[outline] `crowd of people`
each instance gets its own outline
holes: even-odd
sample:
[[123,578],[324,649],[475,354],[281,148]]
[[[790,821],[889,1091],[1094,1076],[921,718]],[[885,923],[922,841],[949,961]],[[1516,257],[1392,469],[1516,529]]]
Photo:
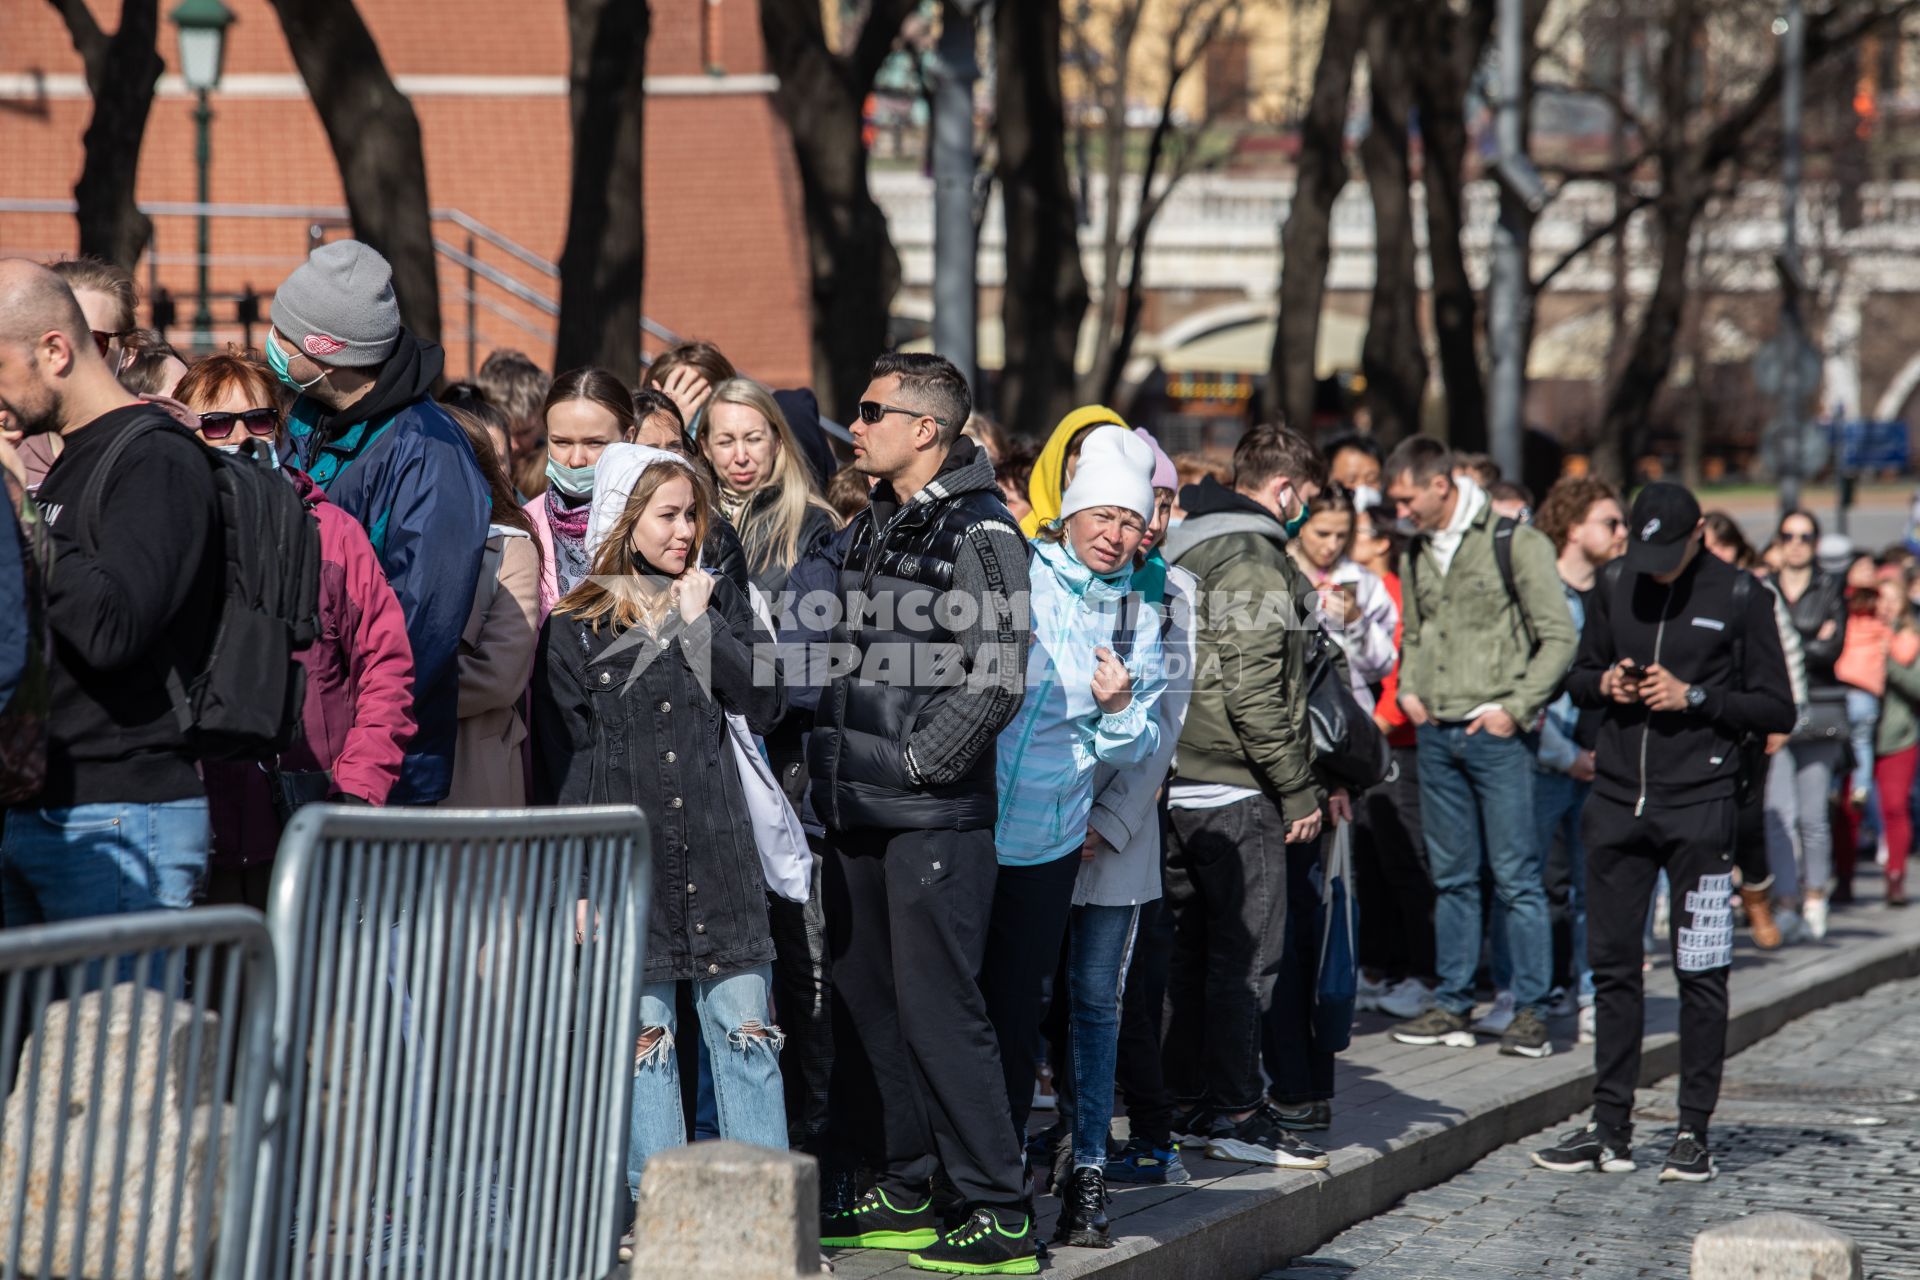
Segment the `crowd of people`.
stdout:
[[[1402,1043],[1545,1058],[1569,1040],[1596,1045],[1595,1118],[1535,1159],[1550,1169],[1628,1171],[1647,953],[1664,930],[1684,1005],[1680,1125],[1660,1177],[1711,1178],[1708,1126],[1719,1087],[1735,929],[1764,949],[1823,936],[1863,857],[1885,862],[1888,906],[1902,906],[1920,733],[1920,578],[1907,551],[1858,557],[1793,511],[1763,553],[1678,485],[1646,485],[1631,504],[1598,479],[1565,477],[1540,499],[1433,439],[1312,441],[1280,425],[1249,429],[1228,460],[1170,454],[1105,405],[1079,407],[1034,451],[975,414],[967,379],[937,355],[883,354],[842,442],[808,391],[768,389],[703,342],[655,356],[636,388],[598,367],[549,373],[514,351],[449,384],[440,347],[403,328],[387,262],[351,239],[321,246],[278,287],[263,347],[184,358],[136,324],[132,280],[102,263],[0,261],[0,511],[0,917],[7,926],[219,901],[265,906],[278,834],[299,805],[637,805],[648,817],[654,860],[628,1140],[630,1193],[662,1149],[708,1135],[814,1153],[826,1167],[823,1244],[906,1250],[917,1268],[974,1274],[1036,1271],[1035,1197],[1058,1196],[1057,1244],[1109,1246],[1109,1185],[1186,1182],[1182,1150],[1254,1165],[1320,1170],[1336,1104],[1334,1063],[1357,1010],[1388,1014]],[[1350,997],[1327,975],[1325,888],[1350,851],[1359,916]],[[230,691],[270,688],[288,723],[240,727]],[[261,575],[283,584],[291,611],[237,598]]]

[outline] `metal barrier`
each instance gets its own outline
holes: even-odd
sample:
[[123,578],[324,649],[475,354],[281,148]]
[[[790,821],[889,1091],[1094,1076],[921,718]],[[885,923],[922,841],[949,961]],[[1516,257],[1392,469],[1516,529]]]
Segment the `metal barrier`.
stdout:
[[0,932],[0,1068],[7,1086],[0,1177],[0,1276],[134,1277],[187,1276],[237,1280],[248,1255],[249,1222],[271,1050],[275,989],[273,956],[262,917],[249,909],[225,907],[101,918]]
[[613,1271],[629,1211],[625,1179],[628,1119],[650,880],[645,819],[632,807],[512,811],[394,810],[312,805],[294,816],[279,847],[269,923],[281,965],[276,1035],[278,1089],[269,1106],[268,1150],[255,1207],[261,1275],[275,1277],[384,1275],[508,1279],[601,1276]]

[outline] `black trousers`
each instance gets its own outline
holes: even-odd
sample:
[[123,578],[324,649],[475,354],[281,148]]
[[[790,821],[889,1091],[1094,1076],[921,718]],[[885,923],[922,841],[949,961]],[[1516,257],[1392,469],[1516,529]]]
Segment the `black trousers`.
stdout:
[[774,1001],[779,1023],[787,1037],[781,1060],[791,1147],[816,1156],[824,1155],[829,1119],[829,1104],[834,1055],[831,976],[823,907],[822,858],[817,849],[811,891],[807,902],[797,903],[770,893],[768,899],[770,928],[775,950],[772,973]]
[[1354,846],[1360,966],[1396,980],[1404,977],[1433,978],[1435,971],[1434,891],[1421,824],[1415,747],[1393,747],[1388,778],[1357,801]]
[[824,902],[834,985],[877,1086],[876,1145],[883,1161],[879,1184],[897,1200],[919,1203],[942,1167],[966,1203],[1016,1209],[1023,1204],[1021,1151],[1013,1136],[1004,1093],[998,1048],[978,982],[998,871],[991,831],[858,831],[831,833]]
[[1629,1123],[1639,1072],[1644,1021],[1643,934],[1648,903],[1662,867],[1667,871],[1672,899],[1672,954],[1680,992],[1681,1076],[1679,1102],[1680,1124],[1703,1133],[1717,1102],[1724,1061],[1733,929],[1730,905],[1736,814],[1731,798],[1676,808],[1649,805],[1637,818],[1631,806],[1595,794],[1588,799],[1583,824],[1588,870],[1588,934],[1597,1008],[1595,1118],[1612,1129]]
[[1171,1148],[1172,1095],[1167,1088],[1162,1059],[1162,1028],[1173,937],[1172,920],[1163,899],[1142,904],[1136,928],[1135,946],[1123,995],[1116,1067],[1116,1091],[1129,1120],[1129,1134],[1161,1150]]
[[[1015,1143],[1023,1146],[1032,1104],[1047,980],[1059,966],[1081,860],[1077,853],[1045,863],[1031,866],[1001,866],[995,887],[980,985],[997,1042]],[[1054,1003],[1064,1012],[1069,1000],[1065,983],[1055,986]]]
[[1331,1100],[1334,1093],[1335,1055],[1315,1041],[1313,1017],[1321,938],[1319,924],[1321,841],[1287,845],[1287,918],[1279,968],[1270,1007],[1264,1018],[1263,1059],[1271,1080],[1270,1095],[1275,1102],[1288,1105]]
[[1262,1016],[1271,998],[1280,963],[1287,908],[1286,822],[1276,806],[1263,795],[1210,809],[1172,809],[1165,869],[1165,904],[1172,917],[1174,937],[1167,990],[1163,1060],[1168,1086],[1179,1104],[1235,1113],[1258,1107],[1265,1093],[1261,1070]]

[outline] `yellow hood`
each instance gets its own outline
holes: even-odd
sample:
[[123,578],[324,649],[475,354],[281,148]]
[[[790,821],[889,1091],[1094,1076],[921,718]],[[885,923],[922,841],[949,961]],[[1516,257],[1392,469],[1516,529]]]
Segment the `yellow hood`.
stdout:
[[1066,450],[1073,436],[1083,428],[1093,425],[1117,425],[1131,429],[1120,415],[1108,407],[1095,404],[1076,408],[1063,417],[1037,458],[1030,476],[1028,498],[1032,511],[1021,520],[1021,529],[1026,536],[1034,537],[1043,526],[1058,518],[1065,488],[1064,467]]

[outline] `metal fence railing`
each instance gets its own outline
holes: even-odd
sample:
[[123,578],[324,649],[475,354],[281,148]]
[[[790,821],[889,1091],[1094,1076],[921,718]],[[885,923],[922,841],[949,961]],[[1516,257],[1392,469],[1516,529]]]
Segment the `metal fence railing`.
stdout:
[[629,1208],[624,1174],[650,870],[644,818],[634,807],[522,811],[390,811],[312,805],[294,817],[279,848],[269,923],[280,966],[275,1044],[278,1061],[254,1216],[261,1276],[358,1276],[597,1278],[613,1271]]
[[226,907],[187,912],[158,912],[0,931],[0,1076],[6,1091],[0,1177],[0,1276],[137,1277],[173,1276],[237,1280],[247,1259],[250,1214],[270,1063],[275,991],[274,961],[265,925],[256,911]]

